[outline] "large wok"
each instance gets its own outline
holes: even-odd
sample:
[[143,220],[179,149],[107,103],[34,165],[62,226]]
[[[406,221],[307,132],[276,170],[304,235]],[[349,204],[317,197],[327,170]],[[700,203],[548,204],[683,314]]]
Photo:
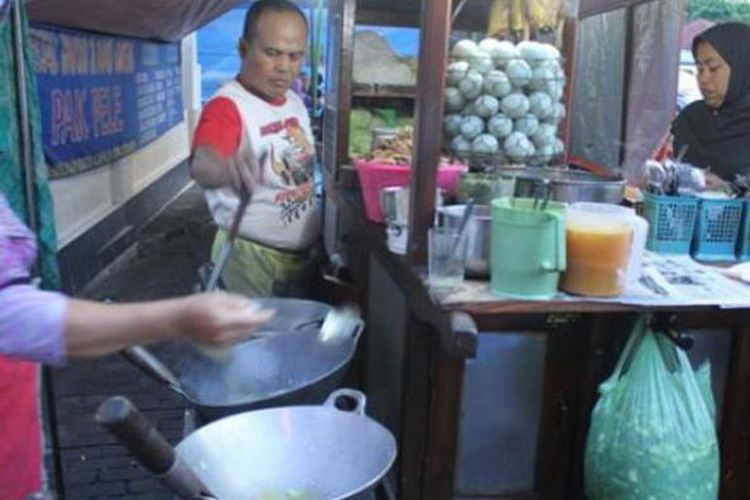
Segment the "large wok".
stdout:
[[275,317],[259,331],[260,337],[235,345],[228,360],[224,362],[208,358],[189,342],[172,342],[164,345],[159,359],[141,346],[123,351],[124,357],[147,374],[183,397],[194,406],[201,422],[207,423],[222,417],[252,410],[277,406],[322,403],[330,392],[341,385],[364,325],[359,319],[349,332],[345,332],[332,342],[324,341],[319,334],[323,319],[332,308],[326,304],[313,301],[296,299],[264,298],[258,300],[264,308],[276,309]]
[[[357,391],[342,389],[332,393],[323,406],[299,406],[275,408],[244,413],[221,419],[195,431],[178,444],[175,451],[125,398],[116,397],[106,400],[97,411],[96,420],[116,436],[148,470],[158,475],[166,485],[182,496],[189,498],[218,498],[224,500],[319,500],[368,498],[368,494],[392,466],[396,455],[396,444],[393,436],[384,426],[364,415],[365,395]],[[352,411],[341,410],[337,403],[343,398],[354,402]]]

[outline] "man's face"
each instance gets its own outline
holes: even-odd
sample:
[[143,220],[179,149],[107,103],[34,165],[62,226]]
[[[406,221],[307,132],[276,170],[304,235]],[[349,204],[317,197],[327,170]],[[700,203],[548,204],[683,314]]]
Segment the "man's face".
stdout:
[[241,76],[242,81],[254,90],[274,99],[283,97],[299,73],[304,58],[307,38],[307,29],[305,23],[297,13],[286,11],[265,11],[260,17],[250,41],[240,38],[239,49],[242,61]]
[[696,63],[698,71],[697,77],[700,89],[706,103],[713,108],[719,108],[723,103],[727,95],[731,74],[731,69],[728,64],[714,48],[708,43],[699,43],[696,53],[697,59]]

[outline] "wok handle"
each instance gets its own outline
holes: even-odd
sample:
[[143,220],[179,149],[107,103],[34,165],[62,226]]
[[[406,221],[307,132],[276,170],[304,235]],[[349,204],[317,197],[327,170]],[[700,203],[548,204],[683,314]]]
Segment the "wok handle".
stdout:
[[[354,413],[360,416],[364,416],[367,399],[364,393],[357,390],[345,388],[341,388],[331,393],[324,403],[324,406],[331,407],[341,411]],[[351,404],[350,406],[336,404],[341,400],[347,401]]]
[[127,398],[120,396],[115,396],[107,399],[99,406],[95,416],[96,422],[102,426],[127,448],[149,472],[159,475],[164,474],[170,470],[174,464],[176,456],[173,448],[154,427]]
[[211,498],[209,491],[203,483],[187,464],[179,458],[174,449],[143,414],[124,396],[115,396],[107,399],[99,406],[94,419],[117,439],[138,461],[147,470],[160,478],[165,485],[183,498]]
[[152,354],[145,348],[141,346],[133,346],[119,351],[122,357],[158,382],[168,386],[182,393],[181,385],[176,377]]
[[358,318],[355,324],[352,334],[352,338],[354,342],[355,347],[359,340],[359,339],[364,331],[366,325],[363,319]]

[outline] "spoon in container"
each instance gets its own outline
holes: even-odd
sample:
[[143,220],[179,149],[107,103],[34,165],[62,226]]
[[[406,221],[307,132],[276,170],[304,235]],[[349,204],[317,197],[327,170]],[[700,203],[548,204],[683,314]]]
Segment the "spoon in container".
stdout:
[[459,226],[456,239],[450,255],[456,255],[460,246],[463,236],[466,227],[473,211],[474,205],[474,198],[469,198],[466,203],[462,217]]

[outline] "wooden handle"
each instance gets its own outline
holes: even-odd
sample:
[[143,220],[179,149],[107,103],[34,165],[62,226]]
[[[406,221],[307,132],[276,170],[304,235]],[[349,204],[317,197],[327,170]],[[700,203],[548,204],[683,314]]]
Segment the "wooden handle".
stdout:
[[149,471],[157,475],[166,474],[174,465],[176,459],[175,450],[156,429],[137,409],[127,398],[120,396],[115,396],[107,399],[99,407],[95,416],[96,422],[101,425],[123,444],[134,457]]

